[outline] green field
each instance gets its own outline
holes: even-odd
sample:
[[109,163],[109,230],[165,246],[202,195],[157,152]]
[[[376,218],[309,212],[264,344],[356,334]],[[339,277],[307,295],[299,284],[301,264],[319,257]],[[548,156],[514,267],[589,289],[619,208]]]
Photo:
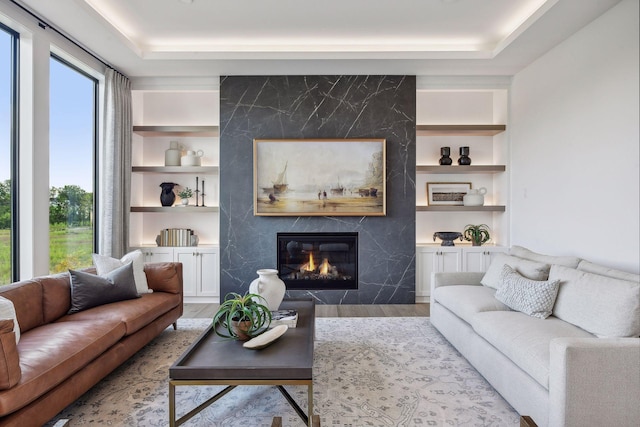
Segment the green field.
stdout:
[[[50,251],[49,268],[51,273],[64,272],[70,269],[87,267],[92,265],[93,242],[93,236],[91,227],[84,227],[68,228],[53,224],[50,228]],[[10,235],[9,230],[0,230],[0,284],[6,284],[11,282],[10,271]]]

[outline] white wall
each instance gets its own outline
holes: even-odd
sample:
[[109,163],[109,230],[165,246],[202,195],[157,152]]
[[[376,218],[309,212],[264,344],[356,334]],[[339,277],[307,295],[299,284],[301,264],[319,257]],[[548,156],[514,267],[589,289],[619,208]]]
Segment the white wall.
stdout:
[[521,245],[540,252],[559,255],[570,254],[636,273],[640,271],[639,188],[639,13],[637,0],[625,0],[513,77],[511,98],[512,244]]

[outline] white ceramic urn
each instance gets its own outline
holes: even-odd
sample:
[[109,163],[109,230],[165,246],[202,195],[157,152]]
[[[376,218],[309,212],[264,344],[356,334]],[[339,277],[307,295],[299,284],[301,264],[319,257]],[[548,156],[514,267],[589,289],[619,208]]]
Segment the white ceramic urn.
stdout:
[[249,292],[259,295],[265,299],[266,303],[262,302],[272,311],[278,310],[278,309],[285,295],[286,287],[283,281],[278,276],[278,270],[274,269],[258,269],[257,273],[259,277],[252,281],[249,287]]
[[468,190],[467,194],[463,196],[463,202],[464,206],[484,206],[484,196],[487,192],[486,187],[482,187],[478,189],[472,189]]
[[170,141],[170,148],[165,151],[165,166],[181,166],[181,157],[182,151],[181,153],[180,145],[178,141]]
[[203,155],[203,150],[194,151],[188,150],[185,155],[181,157],[181,166],[201,166],[201,159]]

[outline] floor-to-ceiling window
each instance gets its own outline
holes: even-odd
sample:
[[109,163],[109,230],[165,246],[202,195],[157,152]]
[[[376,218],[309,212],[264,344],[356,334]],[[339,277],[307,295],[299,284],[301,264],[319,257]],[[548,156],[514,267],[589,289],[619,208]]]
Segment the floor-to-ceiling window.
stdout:
[[0,24],[0,286],[17,280],[17,224],[16,220],[17,192],[16,172],[17,130],[17,64],[18,34]]
[[92,264],[91,255],[95,250],[95,170],[96,143],[97,81],[54,55],[50,59],[50,194],[49,214],[50,234],[50,273],[63,272],[70,268],[88,267]]

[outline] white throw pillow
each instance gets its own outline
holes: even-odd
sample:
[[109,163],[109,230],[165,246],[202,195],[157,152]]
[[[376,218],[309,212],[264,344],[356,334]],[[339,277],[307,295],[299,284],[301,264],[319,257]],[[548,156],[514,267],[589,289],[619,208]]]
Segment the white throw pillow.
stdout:
[[548,279],[550,265],[513,256],[504,254],[498,254],[491,263],[487,271],[481,280],[482,285],[497,289],[499,289],[501,282],[501,276],[504,265],[509,265],[521,275],[531,280],[539,281]]
[[0,319],[12,319],[14,322],[14,331],[16,340],[16,344],[20,341],[20,330],[16,315],[15,309],[14,305],[12,301],[4,297],[0,297]]
[[556,256],[540,254],[532,251],[524,247],[516,245],[513,245],[510,250],[509,254],[520,258],[552,265],[557,264],[572,268],[576,268],[582,259],[574,256]]
[[123,256],[120,260],[106,256],[97,254],[93,254],[93,262],[96,267],[98,276],[104,276],[110,272],[131,262],[133,266],[134,279],[136,284],[136,288],[139,294],[149,293],[153,292],[148,286],[148,284],[144,270],[144,254],[139,250],[135,250]]
[[495,297],[500,301],[512,309],[540,319],[545,319],[551,315],[558,292],[559,284],[559,280],[536,281],[528,279],[520,275],[513,269],[507,265],[504,265],[501,277],[502,284],[496,292]]

